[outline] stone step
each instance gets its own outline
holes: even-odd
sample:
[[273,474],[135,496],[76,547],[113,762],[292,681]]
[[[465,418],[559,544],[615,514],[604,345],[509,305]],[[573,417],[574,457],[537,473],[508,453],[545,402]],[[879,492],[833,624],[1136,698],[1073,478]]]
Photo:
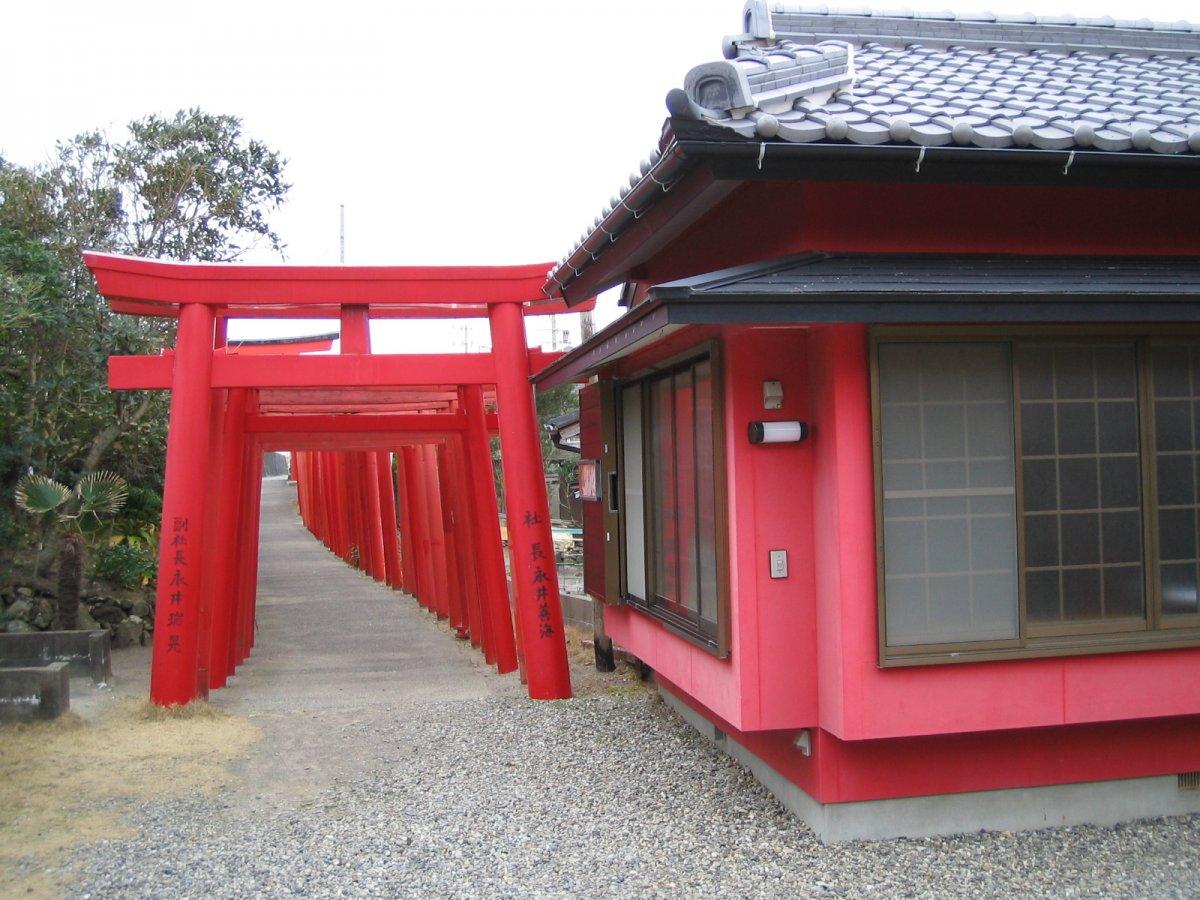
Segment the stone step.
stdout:
[[15,722],[57,718],[70,708],[70,664],[65,661],[57,661],[41,666],[0,668],[0,722]]
[[50,631],[23,633],[0,633],[0,667],[9,668],[38,667],[60,661],[68,663],[71,677],[89,677],[95,685],[107,683],[111,678],[111,641],[107,630]]

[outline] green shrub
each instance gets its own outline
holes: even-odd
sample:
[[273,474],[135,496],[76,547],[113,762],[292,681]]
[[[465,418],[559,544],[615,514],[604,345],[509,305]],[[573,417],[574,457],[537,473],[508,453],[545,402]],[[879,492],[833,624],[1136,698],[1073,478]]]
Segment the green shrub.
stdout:
[[117,515],[114,521],[114,530],[117,534],[128,535],[136,535],[144,531],[156,529],[160,523],[162,502],[161,495],[150,489],[130,485],[128,489],[128,497],[124,506]]
[[155,580],[157,561],[156,548],[147,542],[122,540],[102,547],[93,555],[93,576],[101,580],[127,588],[138,588],[152,584]]

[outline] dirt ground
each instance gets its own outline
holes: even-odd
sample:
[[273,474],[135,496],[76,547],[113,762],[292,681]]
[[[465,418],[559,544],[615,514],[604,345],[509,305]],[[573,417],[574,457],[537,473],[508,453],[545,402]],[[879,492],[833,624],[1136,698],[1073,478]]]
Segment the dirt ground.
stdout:
[[[114,661],[125,670],[120,692],[88,697],[78,704],[83,716],[71,712],[56,722],[0,726],[0,897],[56,898],[73,875],[66,865],[74,849],[96,841],[131,836],[128,816],[140,802],[198,791],[212,794],[242,782],[255,773],[262,729],[245,716],[232,714],[207,703],[196,703],[182,709],[162,710],[131,694],[131,686],[144,685],[149,654],[137,651],[118,651]],[[595,670],[591,635],[568,625],[566,635],[575,695],[581,697],[649,690],[629,665],[618,659],[616,674],[602,675]],[[434,625],[449,638],[453,631],[442,621]]]
[[55,897],[71,874],[62,866],[73,848],[102,839],[129,836],[127,816],[136,805],[150,799],[193,791],[212,792],[232,778],[226,764],[249,753],[259,737],[259,729],[242,717],[232,716],[202,702],[169,712],[129,697],[110,697],[88,720],[72,713],[54,722],[0,726],[0,897]]
[[[518,698],[526,694],[515,673],[499,677],[478,652],[418,605],[351,569],[316,544],[294,514],[294,497],[282,482],[265,482],[256,648],[226,689],[215,692],[211,701],[168,714],[147,704],[151,648],[135,647],[114,651],[112,688],[100,689],[76,680],[72,683],[71,714],[56,723],[0,727],[0,898],[56,896],[75,879],[72,861],[84,845],[134,836],[134,813],[142,804],[200,792],[234,798],[230,818],[306,803],[342,776],[354,776],[377,765],[396,726],[413,703],[443,703],[489,697]],[[566,629],[575,696],[588,697],[648,690],[623,660],[614,674],[596,673],[589,632]]]

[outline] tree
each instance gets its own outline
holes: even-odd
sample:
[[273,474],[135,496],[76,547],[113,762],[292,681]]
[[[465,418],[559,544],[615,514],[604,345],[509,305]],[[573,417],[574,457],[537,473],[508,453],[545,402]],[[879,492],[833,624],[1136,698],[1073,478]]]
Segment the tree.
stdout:
[[160,485],[168,399],[159,392],[109,392],[105,378],[105,357],[114,354],[156,353],[174,340],[174,320],[113,315],[97,292],[80,254],[86,249],[183,260],[230,261],[259,245],[281,252],[283,245],[267,218],[282,204],[290,187],[283,179],[284,160],[266,144],[243,135],[240,119],[191,109],[168,117],[150,116],[133,122],[118,140],[96,130],[59,143],[49,164],[29,169],[0,161],[0,362],[6,380],[0,398],[0,480],[9,498],[14,481],[31,468],[72,483],[106,463],[153,491]]
[[59,546],[57,574],[58,580],[57,600],[59,625],[66,630],[74,630],[78,624],[78,615],[85,559],[85,539],[104,527],[104,517],[114,515],[124,505],[127,494],[127,483],[119,476],[105,471],[85,475],[73,490],[50,478],[40,475],[25,475],[19,483],[16,492],[16,502],[21,509],[57,526]]

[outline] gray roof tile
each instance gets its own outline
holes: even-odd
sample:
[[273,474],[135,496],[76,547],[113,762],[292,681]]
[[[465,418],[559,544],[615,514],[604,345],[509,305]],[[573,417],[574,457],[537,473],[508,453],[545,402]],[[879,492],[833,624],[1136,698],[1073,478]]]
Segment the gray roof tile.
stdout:
[[[1052,150],[1083,148],[1117,152],[1130,149],[1167,153],[1193,152],[1196,113],[1200,108],[1200,28],[1186,23],[1116,22],[1108,18],[965,15],[781,5],[752,0],[748,5],[759,31],[732,39],[736,54],[725,74],[718,63],[697,68],[685,79],[696,116],[746,136],[793,141],[845,140],[868,145],[888,140],[930,147],[954,143],[992,148],[1015,146]],[[748,77],[749,94],[722,108],[711,105],[714,96],[738,97],[737,73],[769,66],[770,80],[761,75]],[[775,115],[765,127],[751,128],[745,112],[760,105]],[[847,126],[832,137],[825,126],[832,115]],[[781,119],[780,101],[791,101],[792,112]]]
[[[993,149],[1084,150],[1114,153],[1200,154],[1200,25],[1100,18],[855,9],[748,1],[743,16],[752,32],[725,39],[726,60],[695,67],[667,100],[672,116],[704,120],[746,138],[801,143],[902,144],[925,147],[953,145]],[[656,154],[626,185],[549,277],[560,284],[670,185],[674,170]]]

